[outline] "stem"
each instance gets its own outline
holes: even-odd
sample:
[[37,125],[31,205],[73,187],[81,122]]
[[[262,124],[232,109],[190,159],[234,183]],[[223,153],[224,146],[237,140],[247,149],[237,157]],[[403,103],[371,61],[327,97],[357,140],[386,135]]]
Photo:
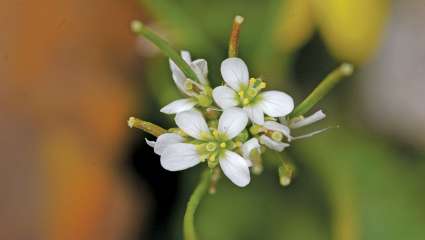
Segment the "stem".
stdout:
[[340,82],[343,78],[351,75],[353,71],[353,66],[348,63],[343,63],[336,69],[326,76],[326,77],[310,94],[310,95],[301,102],[287,118],[292,118],[300,116],[306,113],[326,95],[336,84]]
[[128,126],[131,128],[135,127],[157,137],[167,132],[166,130],[159,126],[155,124],[135,118],[136,117],[130,117],[128,121]]
[[135,20],[131,24],[131,28],[133,32],[144,37],[150,41],[156,46],[167,56],[172,59],[175,63],[182,71],[186,76],[191,79],[200,82],[197,76],[193,70],[170,45],[170,44],[148,28],[144,26],[142,22]]
[[194,215],[200,202],[202,198],[206,193],[208,189],[209,184],[211,177],[211,171],[208,169],[202,173],[201,179],[191,196],[187,204],[186,213],[185,211],[183,227],[184,240],[197,240],[197,237],[194,224]]
[[232,28],[232,31],[230,35],[229,43],[228,56],[231,57],[237,57],[238,53],[239,40],[240,30],[241,24],[243,23],[244,19],[243,17],[238,15],[234,17]]

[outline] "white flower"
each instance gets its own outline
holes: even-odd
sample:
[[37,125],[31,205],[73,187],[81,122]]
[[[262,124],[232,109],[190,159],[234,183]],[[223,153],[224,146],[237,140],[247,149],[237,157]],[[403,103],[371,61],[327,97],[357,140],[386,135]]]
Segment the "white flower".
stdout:
[[290,146],[290,144],[288,143],[282,142],[283,138],[284,135],[289,143],[292,137],[290,135],[290,131],[288,127],[277,122],[273,121],[266,121],[263,126],[266,130],[266,133],[270,135],[269,136],[265,134],[260,136],[260,143],[273,150],[277,151],[282,152],[285,148]]
[[191,79],[188,79],[178,66],[170,59],[169,61],[170,67],[172,73],[172,77],[179,90],[189,98],[187,98],[176,100],[167,105],[163,107],[160,111],[167,114],[174,114],[192,109],[195,105],[204,103],[204,104],[208,105],[209,99],[208,94],[209,88],[209,84],[207,79],[208,69],[207,62],[203,59],[199,59],[192,61],[189,51],[181,51],[181,57],[191,68],[194,71],[200,82],[196,82]]
[[267,85],[259,79],[251,78],[250,80],[248,69],[244,61],[239,58],[228,58],[221,63],[221,72],[223,79],[228,86],[219,86],[213,90],[213,97],[216,103],[223,109],[238,106],[243,108],[247,113],[252,122],[260,125],[264,125],[264,114],[273,117],[282,117],[292,112],[294,105],[293,99],[286,93],[279,91],[266,91],[261,93],[261,90]]
[[214,167],[219,164],[224,174],[236,185],[242,187],[247,185],[250,181],[250,173],[249,171],[250,161],[241,156],[234,151],[240,146],[244,155],[249,153],[256,148],[255,143],[247,141],[243,146],[232,140],[244,130],[248,122],[248,118],[245,112],[238,108],[229,108],[224,110],[218,121],[218,125],[217,129],[210,129],[201,113],[195,110],[191,110],[177,113],[175,120],[178,127],[185,133],[193,139],[188,140],[175,133],[167,133],[159,136],[155,143],[149,141],[148,144],[154,147],[155,152],[161,156],[160,161],[162,166],[166,169],[172,171],[177,171],[186,169],[194,166],[201,162],[206,161],[210,167]]
[[[294,129],[309,125],[325,118],[327,116],[320,110],[312,115],[305,118],[303,117],[297,118],[292,120],[288,122],[283,118],[280,119],[281,123],[274,121],[267,121],[260,127],[258,131],[263,134],[259,137],[260,143],[271,149],[279,152],[290,146],[289,142],[296,140],[310,137],[329,129],[327,128],[319,130],[303,135],[297,136],[295,137],[291,135],[291,129]],[[284,139],[288,142],[283,142]]]
[[[287,126],[291,129],[295,129],[303,127],[314,123],[324,119],[326,116],[321,109],[313,114],[307,117],[300,117],[293,119],[289,122],[283,118],[279,119],[281,123]],[[292,136],[291,135],[290,140],[297,140],[311,137],[315,135],[323,132],[329,129],[329,128],[330,127],[314,131],[307,134],[302,135],[294,137]]]

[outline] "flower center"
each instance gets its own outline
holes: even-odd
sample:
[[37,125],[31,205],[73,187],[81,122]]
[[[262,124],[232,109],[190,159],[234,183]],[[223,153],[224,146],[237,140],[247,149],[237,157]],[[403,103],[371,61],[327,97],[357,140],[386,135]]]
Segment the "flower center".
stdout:
[[240,145],[239,140],[230,140],[225,133],[220,132],[215,128],[210,128],[212,134],[202,140],[197,140],[196,145],[198,152],[202,158],[201,161],[207,161],[209,167],[212,168],[216,167],[218,165],[220,156],[227,150],[232,150]]
[[251,78],[248,85],[240,90],[238,93],[238,99],[240,103],[242,106],[246,106],[256,102],[258,99],[258,95],[260,91],[266,87],[266,83],[261,80],[262,79]]

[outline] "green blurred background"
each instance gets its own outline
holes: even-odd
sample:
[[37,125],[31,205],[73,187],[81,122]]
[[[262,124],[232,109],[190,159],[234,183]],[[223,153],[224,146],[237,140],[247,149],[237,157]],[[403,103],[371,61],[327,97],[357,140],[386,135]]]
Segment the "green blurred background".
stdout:
[[233,16],[244,15],[240,44],[240,57],[246,61],[253,76],[261,76],[270,87],[287,92],[299,103],[327,73],[344,61],[355,63],[356,73],[337,87],[314,110],[323,109],[329,117],[315,127],[340,126],[315,137],[297,142],[282,155],[297,165],[297,174],[291,185],[284,188],[280,186],[276,167],[270,159],[264,173],[243,189],[236,187],[223,178],[215,195],[207,196],[199,208],[196,224],[201,239],[291,239],[376,240],[425,239],[425,109],[424,104],[425,82],[425,3],[421,0],[394,1],[380,0],[300,0],[230,1],[160,0],[120,1],[116,0],[62,1],[45,0],[34,2],[0,0],[0,7],[0,190],[0,239],[51,239],[56,240],[79,239],[182,239],[181,226],[186,201],[195,185],[202,167],[178,173],[169,173],[159,167],[159,159],[144,143],[144,133],[126,128],[126,121],[129,116],[135,116],[161,124],[165,127],[173,127],[172,118],[159,113],[160,107],[180,96],[171,78],[167,59],[151,44],[134,36],[129,29],[131,19],[141,19],[178,49],[189,50],[194,58],[205,58],[209,65],[209,77],[213,84],[220,83],[219,65],[227,53],[227,44]]

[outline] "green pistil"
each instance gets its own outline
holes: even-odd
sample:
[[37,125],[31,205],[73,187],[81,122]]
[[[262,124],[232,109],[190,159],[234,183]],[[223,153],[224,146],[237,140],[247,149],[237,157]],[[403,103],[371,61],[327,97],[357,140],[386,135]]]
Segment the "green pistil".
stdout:
[[196,98],[199,105],[203,107],[207,107],[211,105],[212,103],[212,98],[209,96],[205,96],[207,95],[199,94],[201,95],[197,95]]
[[214,142],[210,142],[206,145],[206,149],[208,152],[212,152],[216,150],[217,148],[217,144]]
[[276,141],[280,142],[283,138],[283,134],[280,132],[275,131],[271,134],[271,138]]

